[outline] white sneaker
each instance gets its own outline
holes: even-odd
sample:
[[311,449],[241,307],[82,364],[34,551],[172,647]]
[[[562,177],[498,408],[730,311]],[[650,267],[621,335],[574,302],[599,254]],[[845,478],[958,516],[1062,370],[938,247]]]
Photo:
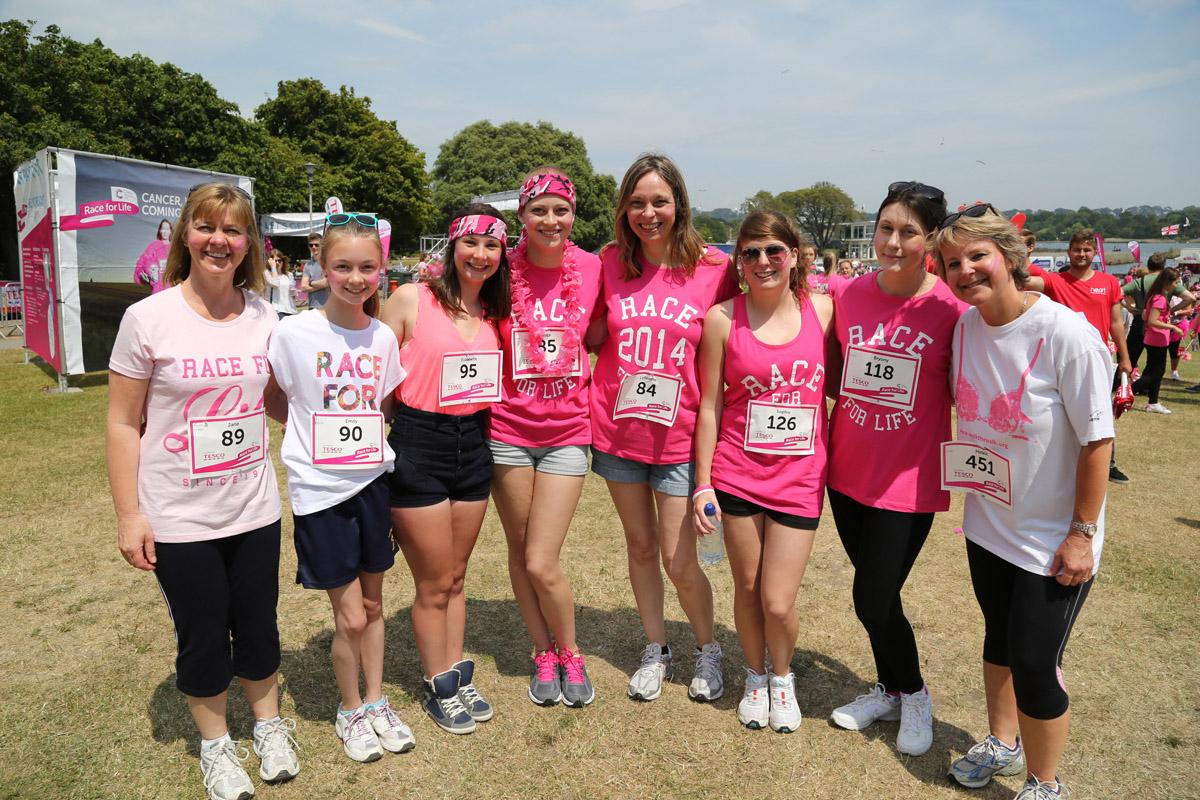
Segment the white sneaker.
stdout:
[[1173,412],[1160,403],[1151,403],[1146,405],[1144,410],[1147,412],[1152,413],[1168,415]]
[[248,750],[229,738],[225,738],[220,744],[207,748],[201,747],[200,762],[205,787],[209,800],[248,800],[256,794],[254,787],[242,764],[249,756]]
[[641,666],[631,677],[627,691],[630,697],[637,700],[652,701],[660,696],[663,682],[670,679],[673,671],[672,656],[669,646],[651,642],[644,648],[641,658]]
[[1170,380],[1175,381],[1181,381],[1182,379],[1178,371],[1172,371],[1170,376]]
[[722,652],[720,645],[715,641],[696,649],[696,659],[694,676],[689,687],[689,696],[694,700],[705,702],[715,701],[723,695],[723,680],[721,668]]
[[260,776],[266,783],[275,783],[289,780],[297,776],[300,768],[297,752],[298,746],[292,734],[296,726],[295,721],[289,718],[277,718],[271,721],[255,725],[253,733],[253,749],[260,759]]
[[382,747],[391,753],[403,753],[413,749],[415,745],[415,738],[410,728],[400,720],[391,707],[388,699],[385,695],[376,705],[366,707],[367,717]]
[[882,684],[877,683],[868,693],[857,697],[853,701],[834,710],[831,714],[831,720],[840,727],[850,730],[861,730],[879,720],[892,721],[900,719],[901,709],[900,697],[888,694]]
[[747,667],[743,696],[737,708],[737,717],[739,722],[746,727],[753,730],[758,730],[766,727],[769,721],[770,704],[768,686],[768,675],[764,674],[760,675]]
[[336,714],[335,731],[342,741],[345,754],[355,761],[363,763],[376,761],[382,757],[383,749],[364,708],[360,707],[349,715],[343,714],[340,709]]
[[770,708],[769,723],[772,730],[779,733],[789,733],[797,731],[802,721],[802,716],[795,698],[795,686],[794,673],[789,673],[785,676],[771,675],[769,681]]
[[897,749],[902,753],[913,756],[920,756],[927,752],[932,745],[933,735],[932,700],[927,687],[923,687],[921,691],[911,694],[901,694],[900,728],[897,738]]

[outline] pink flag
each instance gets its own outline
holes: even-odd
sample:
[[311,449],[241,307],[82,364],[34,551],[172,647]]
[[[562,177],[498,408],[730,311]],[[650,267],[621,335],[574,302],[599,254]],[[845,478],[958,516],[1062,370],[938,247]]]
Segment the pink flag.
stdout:
[[1100,260],[1100,271],[1106,273],[1107,269],[1106,256],[1104,248],[1104,238],[1099,234],[1095,234],[1096,249]]
[[1136,264],[1140,266],[1141,265],[1140,252],[1140,244],[1136,241],[1130,241],[1128,244],[1128,248]]
[[383,267],[386,271],[386,266],[388,262],[392,227],[389,220],[380,218],[377,222],[377,229],[379,234],[382,247],[382,257]]

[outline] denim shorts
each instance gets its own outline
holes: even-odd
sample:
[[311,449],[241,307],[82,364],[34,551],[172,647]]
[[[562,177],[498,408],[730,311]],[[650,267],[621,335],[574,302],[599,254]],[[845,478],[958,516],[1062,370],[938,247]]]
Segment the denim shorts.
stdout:
[[532,467],[537,471],[549,474],[569,476],[583,476],[587,474],[588,468],[587,445],[568,445],[544,447],[530,447],[502,442],[493,439],[488,441],[492,454],[494,464],[509,466]]
[[388,442],[396,455],[394,471],[390,475],[390,505],[394,508],[411,508],[435,505],[446,500],[459,501],[485,500],[489,497],[493,457],[486,443],[487,411],[461,416],[425,411],[401,405],[395,410]]
[[689,497],[694,485],[694,463],[690,461],[671,464],[650,464],[605,453],[592,447],[592,471],[609,481],[620,483],[645,483],[654,491],[671,496]]

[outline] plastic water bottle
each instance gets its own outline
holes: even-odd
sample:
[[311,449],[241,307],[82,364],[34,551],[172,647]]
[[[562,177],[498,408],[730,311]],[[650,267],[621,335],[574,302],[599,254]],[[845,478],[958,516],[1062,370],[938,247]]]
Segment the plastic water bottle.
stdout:
[[710,534],[698,536],[698,558],[701,566],[713,566],[719,563],[725,556],[725,548],[723,538],[723,525],[716,515],[716,506],[712,503],[707,503],[703,510],[710,523],[715,526],[716,530]]

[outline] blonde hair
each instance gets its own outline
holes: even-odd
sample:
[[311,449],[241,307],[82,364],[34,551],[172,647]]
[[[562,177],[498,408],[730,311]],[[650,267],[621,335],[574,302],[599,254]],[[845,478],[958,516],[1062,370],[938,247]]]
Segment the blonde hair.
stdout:
[[[319,261],[324,271],[330,253],[340,241],[355,238],[360,238],[372,240],[379,249],[380,271],[384,271],[382,244],[377,227],[361,225],[358,221],[352,219],[344,225],[332,226],[327,226],[322,237],[322,246]],[[378,287],[375,292],[363,302],[363,310],[369,317],[378,317],[380,306]]]
[[206,183],[192,190],[186,200],[177,223],[172,232],[170,248],[163,278],[165,285],[172,286],[182,283],[190,274],[191,256],[187,246],[187,236],[194,220],[220,221],[227,214],[233,214],[236,222],[244,229],[248,244],[247,251],[235,271],[232,285],[263,295],[265,287],[265,262],[262,242],[259,236],[250,197],[240,188],[225,183]]
[[937,229],[927,237],[926,252],[935,256],[938,273],[944,281],[946,276],[946,266],[940,248],[947,246],[961,248],[971,241],[989,239],[995,244],[1011,269],[1014,280],[1018,288],[1023,288],[1029,279],[1028,262],[1028,252],[1021,233],[1012,222],[998,214],[988,213],[980,217],[959,216],[950,226]]

